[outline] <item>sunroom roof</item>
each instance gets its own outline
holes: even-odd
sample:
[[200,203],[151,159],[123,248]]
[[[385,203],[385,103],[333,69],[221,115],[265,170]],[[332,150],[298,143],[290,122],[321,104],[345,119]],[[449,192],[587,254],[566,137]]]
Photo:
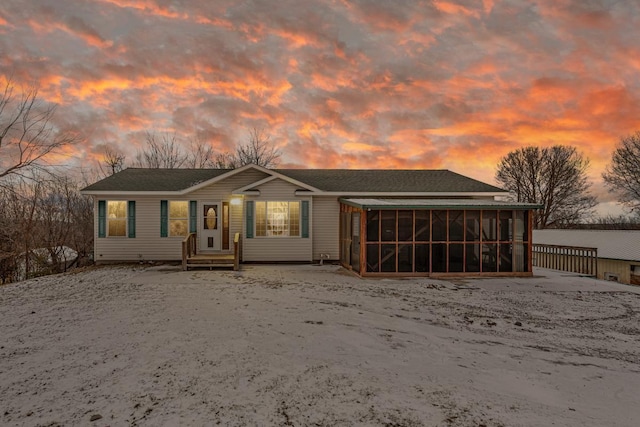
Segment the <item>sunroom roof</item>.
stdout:
[[366,210],[369,209],[500,209],[523,210],[538,209],[543,206],[536,204],[494,200],[488,199],[402,199],[376,198],[340,198],[340,202],[355,207]]

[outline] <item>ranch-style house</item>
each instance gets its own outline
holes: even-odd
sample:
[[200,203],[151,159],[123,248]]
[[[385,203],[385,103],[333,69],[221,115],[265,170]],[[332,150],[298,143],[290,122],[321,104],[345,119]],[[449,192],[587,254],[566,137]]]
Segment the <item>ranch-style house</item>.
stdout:
[[95,205],[95,260],[99,263],[134,261],[182,261],[185,268],[197,266],[206,259],[235,258],[235,262],[336,262],[362,276],[532,275],[532,212],[538,205],[498,200],[507,193],[501,189],[447,170],[268,169],[254,164],[234,169],[153,169],[129,168],[84,188],[81,193],[93,196]]

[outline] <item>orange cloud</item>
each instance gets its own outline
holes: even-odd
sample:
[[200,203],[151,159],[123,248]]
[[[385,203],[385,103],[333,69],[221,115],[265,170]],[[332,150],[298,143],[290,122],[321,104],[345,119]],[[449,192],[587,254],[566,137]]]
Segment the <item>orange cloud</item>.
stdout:
[[[467,16],[479,17],[478,12],[469,9],[461,5],[455,3],[444,1],[437,0],[433,2],[433,3],[436,8],[440,11],[447,14],[451,14],[455,15],[460,14]],[[485,6],[486,9],[486,3]]]

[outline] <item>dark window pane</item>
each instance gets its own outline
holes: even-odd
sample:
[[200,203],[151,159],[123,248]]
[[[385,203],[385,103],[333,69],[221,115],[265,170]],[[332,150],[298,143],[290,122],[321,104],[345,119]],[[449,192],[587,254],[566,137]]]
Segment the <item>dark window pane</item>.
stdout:
[[381,211],[381,227],[382,225],[381,234],[381,241],[396,241],[396,211]]
[[413,246],[410,244],[400,244],[398,251],[398,272],[413,272]]
[[464,260],[463,256],[464,252],[464,244],[449,244],[449,272],[464,272]]
[[438,244],[432,244],[432,272],[447,272],[447,251],[446,244],[440,243]]
[[398,211],[398,241],[413,241],[413,211]]
[[390,245],[381,245],[381,272],[396,272],[396,245]]
[[429,241],[430,237],[430,221],[429,217],[431,212],[427,210],[419,210],[415,212],[415,241]]
[[465,272],[480,272],[480,244],[466,244],[466,251]]
[[480,241],[480,211],[466,211],[466,241]]
[[513,232],[513,221],[512,217],[513,215],[513,211],[500,211],[500,241],[508,241],[512,240]]
[[497,211],[482,211],[482,241],[496,241],[497,237]]
[[433,241],[447,241],[446,228],[446,211],[432,211],[432,231]]
[[512,272],[512,250],[513,244],[505,243],[507,244],[500,244],[500,253],[499,272]]
[[429,266],[430,262],[429,253],[429,244],[415,244],[415,263],[416,267],[415,272],[429,272]]
[[482,272],[497,272],[497,244],[482,244]]
[[379,244],[367,244],[366,254],[367,260],[366,259],[367,265],[367,272],[379,272]]
[[451,210],[453,211],[449,211],[449,241],[464,241],[464,226],[463,221],[464,215],[463,211]]
[[367,241],[371,242],[375,242],[379,241],[379,225],[380,211],[367,211]]

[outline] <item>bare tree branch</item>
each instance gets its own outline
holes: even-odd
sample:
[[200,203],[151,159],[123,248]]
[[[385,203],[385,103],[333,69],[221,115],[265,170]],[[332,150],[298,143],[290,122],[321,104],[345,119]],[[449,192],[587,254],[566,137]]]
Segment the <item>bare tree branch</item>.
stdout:
[[105,177],[109,176],[121,171],[125,168],[125,163],[126,157],[123,153],[116,149],[107,146],[104,150],[103,161],[99,163],[99,167],[102,173]]
[[267,168],[275,167],[279,163],[281,152],[276,147],[270,137],[263,128],[252,128],[249,132],[249,137],[247,143],[237,147],[235,153],[221,153],[216,156],[213,163],[215,167],[232,169],[249,164],[255,164]]
[[38,97],[38,90],[34,87],[23,89],[16,95],[16,88],[11,79],[6,79],[6,84],[0,95],[0,178],[29,169],[37,169],[45,166],[44,161],[47,156],[60,149],[77,141],[77,137],[71,134],[57,131],[51,122],[55,112],[55,105],[43,103]]
[[209,168],[214,166],[214,151],[211,145],[208,144],[196,137],[190,141],[190,148],[186,156],[185,167],[192,168]]
[[138,151],[133,166],[145,168],[165,168],[170,169],[182,167],[187,161],[187,156],[182,150],[177,139],[176,134],[163,133],[159,135],[153,133],[147,132],[145,142],[146,145],[144,149]]

